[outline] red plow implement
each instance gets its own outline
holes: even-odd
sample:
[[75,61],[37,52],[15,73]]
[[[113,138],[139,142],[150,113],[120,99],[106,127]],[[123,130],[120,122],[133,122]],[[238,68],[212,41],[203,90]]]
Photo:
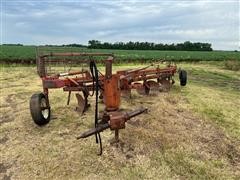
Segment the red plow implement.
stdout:
[[[38,54],[37,59],[37,72],[42,80],[43,92],[32,96],[30,100],[30,109],[32,118],[37,125],[43,125],[48,123],[51,118],[51,108],[49,98],[49,89],[61,88],[68,93],[67,105],[68,103],[69,105],[72,92],[76,92],[75,94],[78,102],[76,110],[82,115],[87,110],[90,105],[88,101],[89,96],[93,96],[95,93],[95,118],[94,122],[95,126],[78,137],[78,138],[85,138],[95,134],[97,144],[100,143],[101,152],[102,154],[102,148],[100,132],[101,132],[109,128],[115,131],[115,140],[118,141],[119,137],[119,129],[125,128],[125,123],[132,118],[147,111],[147,108],[142,107],[128,112],[119,111],[121,99],[121,96],[131,97],[131,91],[135,89],[140,95],[149,95],[149,94],[161,91],[168,91],[175,82],[173,78],[174,74],[178,71],[176,65],[170,64],[163,68],[160,68],[159,65],[152,64],[143,68],[124,70],[113,73],[112,69],[112,65],[114,61],[114,55],[107,53],[81,53],[69,52],[65,53],[59,52],[51,53]],[[180,85],[185,86],[187,82],[187,73],[183,70],[179,70]],[[105,108],[104,112],[99,115],[98,108],[98,100],[102,98]],[[100,63],[105,65],[105,73],[100,72],[96,66]]]

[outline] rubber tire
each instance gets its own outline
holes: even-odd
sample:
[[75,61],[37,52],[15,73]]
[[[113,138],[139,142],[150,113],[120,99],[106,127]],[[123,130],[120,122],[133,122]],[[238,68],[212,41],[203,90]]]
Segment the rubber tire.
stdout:
[[36,124],[40,126],[47,124],[50,120],[51,112],[50,107],[48,107],[49,113],[48,117],[46,118],[43,116],[41,108],[41,102],[42,98],[45,98],[46,99],[45,95],[42,93],[36,93],[31,96],[30,103],[30,110],[32,118],[35,123]]
[[187,83],[187,72],[185,70],[181,70],[179,73],[179,77],[180,83],[181,86],[185,86]]

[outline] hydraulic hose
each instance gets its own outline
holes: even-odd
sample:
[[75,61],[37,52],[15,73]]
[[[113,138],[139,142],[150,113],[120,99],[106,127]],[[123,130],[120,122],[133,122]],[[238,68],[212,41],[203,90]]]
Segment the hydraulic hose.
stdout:
[[[95,89],[95,100],[96,98],[95,105],[95,128],[97,128],[98,124],[98,104],[99,88],[99,83],[98,70],[96,64],[92,59],[90,62],[90,69],[93,80],[93,87],[94,85],[94,81],[95,83],[95,88],[94,87],[93,90],[93,95],[94,93],[94,89]],[[98,155],[102,155],[102,144],[100,132],[96,132],[98,133],[95,133],[96,141],[96,143],[99,143],[100,147],[100,151]]]

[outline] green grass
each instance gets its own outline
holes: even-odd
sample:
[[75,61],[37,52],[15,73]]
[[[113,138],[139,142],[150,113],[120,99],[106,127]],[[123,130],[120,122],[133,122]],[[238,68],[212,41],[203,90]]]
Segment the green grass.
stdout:
[[168,168],[170,172],[170,173],[179,175],[177,177],[181,179],[181,178],[186,179],[219,179],[220,176],[223,179],[231,179],[235,177],[233,176],[229,176],[225,171],[221,171],[221,169],[223,169],[225,165],[221,160],[206,160],[205,162],[200,159],[199,158],[195,153],[189,152],[185,150],[178,149],[177,151],[175,150],[170,150],[164,153],[161,153],[155,154],[151,158],[154,165],[159,166],[159,162],[164,166]]
[[224,69],[224,65],[221,66],[217,65],[199,65],[183,64],[188,73],[189,81],[191,85],[186,88],[182,93],[188,98],[189,102],[188,108],[196,112],[200,113],[203,117],[211,119],[213,121],[223,128],[224,131],[235,137],[240,137],[240,129],[236,127],[240,127],[240,123],[239,119],[240,115],[239,111],[240,95],[240,72],[238,71],[236,72],[229,70]]
[[[114,53],[116,60],[122,62],[126,63],[135,61],[142,62],[158,60],[164,60],[185,61],[212,61],[235,60],[240,60],[240,52],[220,51],[205,52],[195,51],[168,51],[148,50],[150,51],[142,50],[119,50],[97,49],[75,48],[68,47],[64,48],[54,48],[62,51],[87,52],[95,52]],[[34,62],[36,54],[35,55],[36,47],[34,46],[14,46],[0,45],[0,57],[1,61],[10,62]]]

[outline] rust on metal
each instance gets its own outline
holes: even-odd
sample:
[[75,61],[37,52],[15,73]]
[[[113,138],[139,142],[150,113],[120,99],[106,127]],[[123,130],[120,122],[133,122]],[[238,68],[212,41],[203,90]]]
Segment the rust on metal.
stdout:
[[141,107],[133,111],[125,112],[117,112],[114,116],[113,112],[106,112],[105,116],[102,116],[106,118],[101,119],[101,121],[98,126],[87,131],[83,133],[78,137],[77,137],[78,139],[82,138],[86,138],[90,136],[103,131],[109,128],[112,130],[116,130],[121,129],[125,127],[123,124],[132,118],[141,114],[145,112],[149,109]]
[[[90,105],[88,102],[88,97],[92,95],[95,90],[103,100],[105,107],[103,115],[97,120],[95,120],[95,127],[87,131],[77,138],[85,138],[93,135],[100,136],[99,133],[107,129],[115,131],[115,138],[117,142],[119,139],[119,129],[124,129],[126,125],[125,124],[128,120],[147,111],[147,108],[139,108],[133,111],[125,112],[120,112],[121,95],[130,98],[132,90],[136,90],[140,95],[147,95],[161,91],[168,91],[174,82],[173,77],[177,70],[177,66],[170,64],[163,68],[156,67],[154,68],[152,64],[142,68],[123,70],[113,73],[112,66],[114,59],[114,55],[110,53],[94,53],[72,52],[50,52],[37,56],[37,71],[42,80],[43,92],[47,100],[47,106],[50,107],[49,97],[49,89],[56,88],[63,88],[64,91],[68,92],[67,104],[71,103],[70,102],[71,93],[77,92],[76,95],[78,105],[76,109],[80,114],[84,113]],[[78,62],[81,64],[80,65],[93,63],[96,71],[94,75],[92,68],[84,69],[84,68],[73,71],[71,68],[62,72],[50,72],[51,68],[47,68],[49,64],[53,63],[57,66],[71,65]],[[97,61],[100,63],[105,63],[105,75],[96,69],[95,59],[100,57],[105,58]],[[98,99],[96,95],[96,108],[97,110]],[[97,117],[98,113],[97,111],[94,117]],[[81,91],[83,95],[80,94]]]
[[81,114],[83,114],[87,107],[86,106],[86,101],[85,103],[86,100],[82,97],[83,96],[78,93],[76,95],[76,96],[78,104],[77,108],[76,106],[76,111],[77,111]]
[[106,108],[104,108],[108,111],[114,111],[119,109],[120,103],[120,95],[121,91],[120,90],[120,86],[119,75],[115,74],[116,75],[112,75],[111,78],[108,78],[104,80],[104,83],[103,90],[104,88],[103,97],[105,104]]

